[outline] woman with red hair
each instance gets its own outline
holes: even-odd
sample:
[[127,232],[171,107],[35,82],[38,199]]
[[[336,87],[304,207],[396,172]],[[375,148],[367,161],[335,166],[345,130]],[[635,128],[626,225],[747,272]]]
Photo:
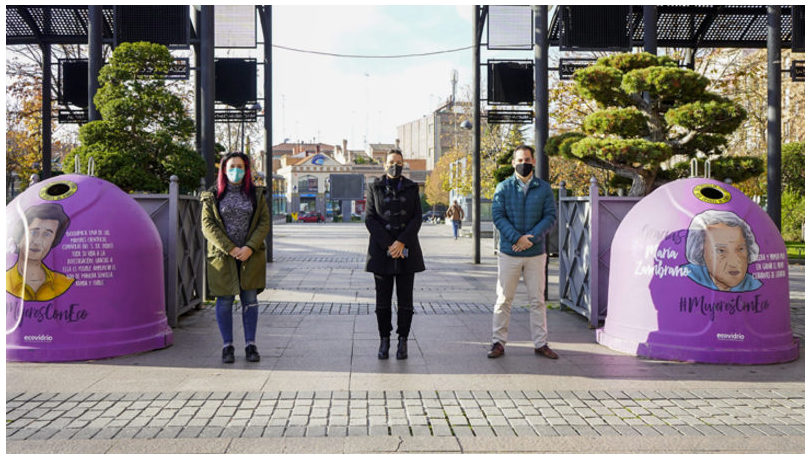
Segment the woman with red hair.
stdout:
[[227,364],[235,361],[233,341],[233,305],[236,294],[240,296],[246,348],[246,361],[257,362],[261,359],[255,342],[258,317],[258,305],[257,296],[266,286],[266,251],[265,238],[269,231],[270,215],[265,195],[265,188],[253,185],[249,158],[241,152],[232,152],[225,156],[220,163],[216,186],[201,194],[202,209],[202,232],[208,243],[207,268],[208,290],[210,296],[216,297],[216,317],[223,340],[222,361]]

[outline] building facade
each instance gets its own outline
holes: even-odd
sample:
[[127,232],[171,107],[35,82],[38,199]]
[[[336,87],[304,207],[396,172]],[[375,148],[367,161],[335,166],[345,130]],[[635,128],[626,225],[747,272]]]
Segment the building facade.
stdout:
[[[332,174],[360,174],[364,176],[364,183],[367,184],[384,175],[383,164],[358,164],[352,163],[342,164],[327,154],[318,153],[302,157],[285,156],[280,159],[281,166],[275,171],[273,199],[274,205],[274,213],[294,213],[319,212],[323,215],[330,216],[340,211],[340,202],[331,200],[329,179]],[[423,193],[426,174],[425,170],[412,170],[407,160],[402,174],[417,183]],[[365,210],[365,200],[354,201],[353,213],[362,214]]]
[[440,158],[451,149],[456,148],[464,150],[471,148],[472,133],[459,126],[466,118],[465,114],[457,111],[448,104],[428,115],[397,127],[397,133],[403,153],[410,159],[419,159],[424,160],[426,170],[432,171]]

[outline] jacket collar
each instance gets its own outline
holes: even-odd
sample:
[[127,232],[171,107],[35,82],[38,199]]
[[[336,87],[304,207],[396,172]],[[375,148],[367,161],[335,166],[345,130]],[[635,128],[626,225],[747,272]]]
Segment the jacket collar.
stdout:
[[[527,185],[531,188],[535,187],[540,185],[540,179],[535,176],[529,181]],[[519,187],[521,186],[521,182],[519,178],[518,178],[516,174],[514,174],[510,177],[513,181],[515,187]]]
[[[387,175],[383,175],[377,178],[376,178],[373,185],[378,188],[383,188],[385,187]],[[403,176],[402,179],[403,189],[411,187],[416,185],[416,183],[407,178]]]

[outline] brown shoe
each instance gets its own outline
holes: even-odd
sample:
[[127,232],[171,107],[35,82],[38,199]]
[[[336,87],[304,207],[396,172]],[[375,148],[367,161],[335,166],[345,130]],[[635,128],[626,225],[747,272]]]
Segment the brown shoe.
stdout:
[[503,356],[505,351],[503,345],[499,342],[497,342],[492,345],[492,347],[490,351],[487,355],[488,358],[497,358]]
[[544,345],[544,346],[535,349],[535,353],[541,355],[550,359],[558,359],[559,357],[548,345]]

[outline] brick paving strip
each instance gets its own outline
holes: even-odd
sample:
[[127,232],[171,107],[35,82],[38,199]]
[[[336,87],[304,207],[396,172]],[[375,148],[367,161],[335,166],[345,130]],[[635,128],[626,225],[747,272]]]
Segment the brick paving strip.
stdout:
[[605,436],[684,437],[738,436],[743,437],[804,436],[804,390],[728,390],[641,391],[328,391],[252,392],[94,393],[7,393],[6,438],[10,441],[30,440],[192,438],[329,437],[380,436],[421,437],[600,437]]
[[[338,303],[316,302],[259,302],[260,314],[281,315],[368,315],[375,313],[375,303]],[[439,302],[414,303],[414,314],[421,314],[493,313],[493,304],[473,303]],[[528,312],[528,309],[515,305],[514,312]],[[215,309],[211,306],[203,308],[213,314]],[[397,311],[395,302],[392,310]],[[241,307],[234,310],[241,311]]]

